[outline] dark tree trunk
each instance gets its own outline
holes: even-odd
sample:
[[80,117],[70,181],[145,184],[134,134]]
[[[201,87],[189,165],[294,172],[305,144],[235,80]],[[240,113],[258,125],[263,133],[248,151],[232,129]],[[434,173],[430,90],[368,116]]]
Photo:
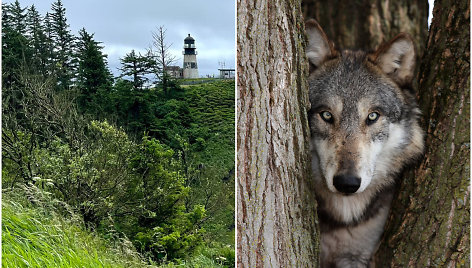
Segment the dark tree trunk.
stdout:
[[417,169],[405,176],[399,192],[399,196],[392,208],[392,212],[382,245],[377,254],[378,267],[468,267],[470,263],[470,158],[470,64],[469,0],[456,1],[439,0],[435,2],[434,14],[427,45],[420,70],[419,91],[419,100],[423,116],[423,126],[427,133],[425,157]]
[[304,30],[299,1],[277,0],[272,1],[252,0],[239,0],[238,5],[238,36],[237,41],[238,63],[238,112],[237,167],[238,249],[237,263],[239,267],[316,267],[319,259],[318,238],[319,233],[316,223],[316,206],[310,181],[309,132],[307,117],[308,95],[306,78],[308,73],[304,49]]
[[302,7],[305,18],[315,18],[320,24],[330,40],[343,49],[353,49],[374,50],[383,42],[389,40],[399,33],[402,32],[408,33],[414,37],[417,42],[421,54],[426,42],[427,34],[428,0],[400,0],[394,1],[372,0],[359,0],[355,1],[347,0],[302,0]]
[[[313,18],[317,20],[325,32],[330,40],[332,40],[337,48],[346,49],[358,49],[368,51],[375,51],[383,42],[387,42],[401,32],[410,34],[415,41],[417,52],[417,62],[419,62],[423,54],[428,34],[428,0],[397,0],[393,1],[375,0],[302,0],[302,8],[305,19]],[[416,72],[419,70],[419,65],[417,65]],[[413,82],[414,86],[417,86],[416,81]]]

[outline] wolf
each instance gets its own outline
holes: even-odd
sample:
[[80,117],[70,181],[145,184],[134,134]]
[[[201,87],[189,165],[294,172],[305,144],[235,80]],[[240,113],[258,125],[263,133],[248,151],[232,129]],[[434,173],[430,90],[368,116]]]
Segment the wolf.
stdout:
[[397,179],[403,168],[412,163],[422,155],[424,144],[424,134],[419,125],[420,112],[411,85],[415,67],[415,46],[411,37],[403,32],[373,52],[346,50],[337,51],[316,20],[311,19],[305,23],[308,40],[306,54],[310,64],[310,72],[308,80],[311,107],[308,116],[311,135],[310,142],[311,166],[316,187],[315,192],[317,201],[321,235],[321,267],[373,267],[372,257],[377,249],[389,211]]

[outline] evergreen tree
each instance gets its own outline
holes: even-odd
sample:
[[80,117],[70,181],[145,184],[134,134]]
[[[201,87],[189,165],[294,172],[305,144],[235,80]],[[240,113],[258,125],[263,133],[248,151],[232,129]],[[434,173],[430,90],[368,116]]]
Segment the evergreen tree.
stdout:
[[45,27],[44,31],[45,33],[47,42],[46,43],[46,49],[48,57],[48,72],[52,74],[55,70],[55,62],[56,54],[54,49],[53,36],[52,24],[50,19],[51,15],[48,11],[43,19],[43,23]]
[[32,57],[31,62],[34,67],[44,75],[47,74],[46,70],[51,57],[48,48],[50,42],[47,37],[43,23],[43,19],[40,15],[33,4],[28,10],[26,16],[26,26],[28,37],[32,51]]
[[66,9],[63,5],[61,0],[58,0],[51,5],[52,12],[47,19],[50,21],[51,33],[51,39],[53,43],[55,71],[57,78],[58,86],[57,84],[58,90],[64,90],[69,89],[73,82],[75,66],[76,64],[73,58],[73,52],[75,40],[75,37],[71,34],[65,13]]
[[24,35],[25,35],[26,31],[26,27],[25,22],[26,14],[25,12],[26,8],[21,8],[20,4],[18,0],[16,0],[14,3],[10,4],[4,4],[3,7],[2,26],[5,27],[9,27],[14,30],[18,33]]
[[28,41],[25,36],[26,28],[24,21],[26,16],[25,12],[25,8],[22,8],[17,0],[15,3],[9,4],[2,4],[2,84],[4,89],[12,87],[15,83],[16,79],[15,73],[17,73],[21,66],[27,65],[24,63],[30,56],[30,51]]
[[104,48],[99,43],[93,39],[93,34],[88,34],[84,28],[79,31],[79,35],[77,46],[78,72],[77,81],[77,86],[80,92],[79,101],[79,106],[86,110],[97,115],[108,104],[104,101],[108,97],[109,89],[111,88],[112,80],[112,76],[107,67],[106,55],[105,55],[100,51]]
[[119,77],[124,77],[128,76],[132,77],[133,87],[134,90],[142,90],[144,85],[149,81],[148,75],[152,74],[152,70],[155,63],[149,52],[144,56],[140,53],[136,54],[136,53],[133,49],[130,53],[126,54],[124,58],[120,59],[122,66],[120,69],[122,71],[122,75]]

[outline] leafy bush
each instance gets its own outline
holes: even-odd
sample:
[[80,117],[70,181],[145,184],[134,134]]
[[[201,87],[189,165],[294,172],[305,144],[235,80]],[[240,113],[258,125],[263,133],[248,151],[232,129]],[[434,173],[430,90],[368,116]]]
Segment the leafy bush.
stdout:
[[182,205],[179,215],[167,223],[152,229],[146,229],[147,231],[137,233],[135,237],[136,243],[138,245],[144,250],[153,254],[154,259],[161,261],[173,260],[186,258],[196,249],[201,245],[203,241],[202,236],[203,230],[198,227],[199,222],[205,217],[205,209],[201,206],[195,206],[191,212],[185,213]]
[[185,179],[181,174],[179,161],[174,158],[174,152],[155,139],[145,136],[139,144],[130,141],[126,134],[105,122],[92,121],[89,128],[89,139],[80,150],[75,150],[59,139],[54,140],[48,147],[39,149],[33,154],[37,168],[34,182],[44,186],[56,198],[64,201],[82,215],[85,224],[104,233],[117,232],[127,235],[140,251],[147,254],[156,261],[164,261],[186,257],[203,242],[200,223],[205,216],[204,206],[196,205],[191,209],[184,204],[183,200],[188,194],[189,188],[185,186]]

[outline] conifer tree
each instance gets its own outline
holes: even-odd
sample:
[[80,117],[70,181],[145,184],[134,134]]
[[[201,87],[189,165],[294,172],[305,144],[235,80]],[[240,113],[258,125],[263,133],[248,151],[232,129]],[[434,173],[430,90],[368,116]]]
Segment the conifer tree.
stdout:
[[73,57],[73,52],[75,40],[75,37],[71,34],[65,13],[66,9],[63,5],[61,0],[58,0],[51,5],[52,13],[49,14],[49,18],[51,30],[51,38],[53,42],[53,47],[55,54],[54,62],[55,64],[55,72],[57,76],[57,90],[65,90],[70,88],[73,83],[74,73],[76,66]]
[[3,14],[4,16],[2,21],[3,27],[10,27],[14,30],[20,34],[25,35],[26,31],[26,27],[25,22],[26,14],[25,12],[26,8],[22,8],[18,0],[11,4],[5,4],[3,7]]
[[119,77],[124,77],[128,76],[132,77],[133,89],[136,90],[142,90],[144,86],[149,80],[148,74],[152,74],[152,70],[155,64],[154,60],[150,57],[148,51],[148,55],[141,55],[141,53],[137,53],[133,50],[127,54],[121,59],[120,59],[122,66],[120,69],[122,71],[122,75]]
[[35,67],[35,69],[42,73],[44,75],[48,74],[46,70],[51,56],[48,49],[49,41],[44,29],[43,19],[36,9],[34,5],[27,9],[26,20],[26,26],[27,34],[32,52],[31,65]]
[[51,15],[48,11],[43,19],[43,23],[45,27],[44,32],[45,30],[46,40],[47,40],[46,45],[46,49],[48,57],[49,62],[48,63],[48,71],[49,73],[53,73],[55,69],[55,62],[56,54],[54,50],[54,45],[52,36],[53,36],[52,24],[50,19]]
[[25,36],[26,30],[25,22],[24,21],[26,16],[25,12],[25,8],[21,8],[19,2],[15,1],[14,3],[8,4],[2,4],[2,85],[4,89],[12,87],[15,83],[16,79],[14,74],[20,67],[25,65],[25,60],[30,57],[30,51],[28,41]]
[[79,36],[77,44],[78,73],[77,78],[77,86],[80,92],[79,101],[79,106],[86,110],[95,113],[99,113],[99,110],[105,107],[104,99],[111,86],[112,80],[112,76],[107,67],[106,55],[102,53],[103,46],[98,42],[93,39],[93,34],[89,34],[84,28],[79,31]]

